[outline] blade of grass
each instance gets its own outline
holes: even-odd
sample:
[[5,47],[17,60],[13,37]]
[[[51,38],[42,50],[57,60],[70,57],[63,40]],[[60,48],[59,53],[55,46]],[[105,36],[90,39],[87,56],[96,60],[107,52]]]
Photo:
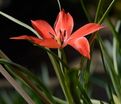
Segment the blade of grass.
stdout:
[[[115,71],[117,75],[119,74],[117,61],[117,40],[114,36],[113,38],[113,62]],[[117,24],[116,29],[118,31],[119,26]]]
[[73,100],[70,93],[69,89],[67,87],[67,85],[66,85],[64,76],[60,68],[59,64],[55,58],[49,53],[48,54],[48,55],[50,59],[55,71],[58,78],[60,84],[62,88],[64,94],[66,98],[68,103],[71,104],[73,104]]
[[[121,25],[121,21],[118,21],[116,27],[115,29],[115,27],[109,19],[105,19],[108,21],[106,21],[111,30],[111,31],[113,35],[113,62],[115,69],[116,73],[119,74],[118,70],[117,57],[117,51],[120,46],[121,48],[120,36],[119,32],[118,34],[119,30],[119,29]],[[118,46],[119,46],[119,47],[118,48]],[[119,52],[120,54],[120,51]]]
[[113,63],[111,59],[106,51],[106,50],[100,37],[99,36],[98,34],[98,39],[100,46],[102,54],[101,53],[102,57],[102,60],[108,73],[109,73],[111,79],[116,93],[120,100],[121,100],[121,91],[120,86],[121,88],[120,78],[116,73],[114,68]]
[[1,73],[9,82],[17,91],[25,100],[28,104],[36,104],[34,102],[23,89],[22,87],[21,89],[21,87],[13,78],[3,67],[4,66],[0,65],[0,71]]
[[14,22],[26,28],[35,34],[38,38],[42,39],[42,38],[33,28],[26,24],[15,18],[1,11],[0,10],[0,15],[1,15]]
[[112,1],[106,10],[101,18],[98,22],[100,25],[104,20],[105,18],[108,14],[113,5],[116,0],[112,0]]
[[95,18],[94,22],[97,23],[98,19],[99,15],[100,16],[99,12],[100,13],[102,6],[102,0],[99,0],[96,12]]
[[[40,89],[45,92],[45,93],[50,100],[51,101],[54,103],[54,100],[51,93],[46,87],[47,86],[43,86],[45,85],[33,74],[29,71],[27,71],[29,70],[24,67],[13,62],[0,50],[0,57],[5,58],[5,59],[0,59],[0,63],[3,64],[12,65],[10,66],[14,67],[14,70],[17,71],[18,71],[18,70],[27,75],[28,75],[29,79],[31,78],[31,81],[32,79],[35,83],[36,81],[37,87],[38,85]],[[6,58],[8,60],[5,60]],[[39,91],[38,92],[39,94]]]
[[[8,61],[4,59],[0,59],[0,62],[1,64],[10,65],[15,68],[13,69],[17,71],[18,71],[18,70],[27,75],[29,79],[33,80],[38,87],[44,92],[49,99],[50,100],[53,102],[54,102],[52,95],[48,89],[47,89],[45,85],[44,87],[44,84],[38,79],[37,78],[37,77],[30,72],[29,72],[27,68],[26,70],[26,68],[22,66],[17,64],[10,61]],[[24,80],[28,82],[27,78],[26,80],[25,78]],[[37,90],[39,95],[40,91]],[[35,88],[35,86],[31,83],[33,86],[30,86],[33,87],[34,86]],[[20,74],[20,73],[19,72],[19,74]],[[22,76],[22,78],[23,78],[23,77]],[[37,89],[38,88],[36,88],[36,89]]]
[[25,81],[28,85],[31,89],[32,88],[35,93],[37,93],[37,94],[41,100],[44,104],[55,104],[53,100],[53,103],[48,99],[42,91],[41,92],[33,82],[32,84],[32,82],[29,78],[31,77],[26,77],[28,76],[24,75],[24,73],[23,73],[18,70],[15,70],[14,68],[14,70],[18,76],[19,75],[21,78],[21,80],[22,78],[24,82]]
[[79,81],[76,83],[78,83],[78,87],[81,93],[82,93],[81,96],[84,104],[92,104],[92,103],[90,99],[84,89]]
[[[36,82],[40,87],[43,91],[45,91],[49,98],[52,100],[53,98],[48,90],[49,89],[45,89],[47,88],[43,85],[42,84],[40,81],[41,80],[39,80],[31,73],[24,67],[15,63],[11,62],[11,61],[1,50],[0,52],[0,56],[2,56],[4,58],[9,60],[9,61],[2,59],[0,59],[0,63],[3,64],[3,63],[12,65],[13,66],[17,66],[15,67],[20,68],[18,69],[24,73],[26,73],[29,77],[29,74],[32,78],[32,80],[33,78]],[[57,104],[59,104],[58,100],[57,102],[56,100]],[[61,99],[57,99],[60,100],[61,102]]]
[[78,75],[79,70],[75,70],[74,68],[69,70],[68,71],[68,72],[66,76],[68,76],[70,81],[69,80],[70,85],[69,83],[70,87],[69,85],[70,88],[70,91],[72,95],[73,101],[74,99],[75,104],[82,104],[81,101],[81,97],[80,96],[81,92],[80,92],[78,87],[77,80],[79,80]]

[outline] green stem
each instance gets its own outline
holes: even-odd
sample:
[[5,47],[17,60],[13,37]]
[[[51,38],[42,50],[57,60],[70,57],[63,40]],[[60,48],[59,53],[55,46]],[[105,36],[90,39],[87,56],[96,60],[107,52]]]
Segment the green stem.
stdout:
[[[64,67],[62,63],[61,62],[60,60],[59,62],[61,71],[62,71],[63,77],[64,75]],[[62,61],[63,59],[62,58],[62,54],[61,49],[58,49],[58,56]]]
[[57,0],[58,5],[59,7],[60,12],[61,11],[61,7],[60,0]]
[[96,23],[98,21],[99,13],[101,9],[102,0],[99,0],[96,12],[95,18],[94,22]]
[[[65,92],[66,93],[66,97],[68,101],[69,104],[74,104],[71,102],[73,102],[71,94],[69,85],[68,80],[68,76],[67,78],[66,73],[67,69],[65,68],[64,67],[62,63],[60,62],[62,61],[59,61],[60,67],[60,69],[62,73],[64,78],[64,83],[63,81],[64,85],[63,84]],[[58,57],[62,60],[63,60],[63,56],[62,51],[61,49],[58,49]]]
[[104,13],[102,17],[98,22],[100,24],[101,24],[107,15],[113,5],[116,0],[113,0],[108,7]]
[[[61,86],[65,96],[67,100],[68,104],[73,104],[73,101],[69,90],[68,87],[66,80],[64,77],[62,70],[61,70],[59,65],[56,59],[49,53],[48,54],[48,55],[50,59],[55,71],[58,78],[59,82]],[[65,84],[65,82],[66,82],[66,83]]]
[[[57,61],[61,62],[65,68],[69,69],[69,66],[65,63],[67,63],[67,60],[65,58],[64,60],[60,59],[61,58],[57,56],[59,55],[57,55],[53,52],[47,48],[39,46],[39,48],[43,49],[44,51],[50,54],[57,59]],[[66,57],[65,55],[64,58]],[[65,54],[64,52],[63,54]]]

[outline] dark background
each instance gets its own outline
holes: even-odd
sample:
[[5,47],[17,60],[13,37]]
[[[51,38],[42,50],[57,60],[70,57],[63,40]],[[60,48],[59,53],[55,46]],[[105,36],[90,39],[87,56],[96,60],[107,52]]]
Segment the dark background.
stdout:
[[[30,42],[26,41],[19,40],[19,41],[14,40],[10,40],[9,38],[14,36],[25,35],[34,35],[32,32],[17,24],[11,21],[0,15],[0,49],[13,61],[28,68],[30,70],[36,74],[36,73],[40,73],[41,75],[41,65],[46,63],[46,64],[49,69],[49,76],[54,78],[55,74],[52,68],[51,69],[51,64],[49,59],[46,53],[41,49],[37,47],[32,45]],[[53,26],[57,15],[59,11],[58,5],[56,0],[0,0],[0,10],[14,17],[27,24],[31,26],[31,24],[30,20],[33,20],[42,19],[47,21]],[[81,5],[78,0],[61,0],[61,5],[64,10],[68,12],[73,16],[75,24],[74,30],[78,28],[82,25],[86,23],[87,20],[86,19],[82,10]],[[68,58],[69,62],[71,61],[78,56],[79,56],[79,54],[69,47],[67,47],[65,48]],[[56,86],[54,91],[56,95],[62,97],[62,96],[59,86]]]
[[[41,49],[32,45],[32,44],[27,41],[18,40],[20,41],[12,40],[9,39],[9,38],[14,36],[25,35],[34,35],[32,32],[14,23],[2,16],[0,16],[0,48],[9,58],[15,62],[24,66],[36,73],[39,72],[41,72],[40,68],[42,63],[47,63],[49,68],[49,72],[50,76],[51,76],[55,75],[53,70],[49,67],[51,64],[46,53]],[[59,11],[57,1],[55,0],[0,0],[0,10],[10,15],[31,26],[31,24],[30,20],[42,19],[47,21],[53,26],[57,15]],[[79,0],[59,0],[61,1],[61,5],[64,10],[68,12],[73,16],[75,25],[74,28],[74,30],[78,29],[78,28],[88,22],[84,14],[80,4]],[[74,61],[72,60],[80,56],[79,55],[79,54],[69,47],[66,47],[65,49],[69,62]],[[94,90],[93,96],[98,97],[102,99],[105,99],[106,97],[104,90],[101,90],[97,87],[94,86],[95,92]],[[95,3],[99,0],[93,0],[95,1],[88,0],[87,5],[92,3],[97,4]],[[96,96],[97,89],[98,90],[100,90],[100,93],[101,94],[97,94],[99,96]]]
[[[26,66],[32,68],[38,67],[38,65],[40,62],[45,60],[47,56],[44,52],[36,47],[35,47],[30,43],[27,41],[20,41],[10,40],[9,38],[13,36],[17,36],[25,34],[29,35],[33,35],[33,33],[26,29],[13,22],[12,22],[4,17],[0,16],[0,49],[14,61],[18,63]],[[42,19],[48,21],[52,27],[54,23],[57,15],[59,11],[57,1],[55,0],[1,0],[0,7],[1,10],[6,13],[12,16],[29,25],[31,25],[30,19],[31,20]],[[63,8],[73,16],[75,24],[74,30],[78,28],[82,25],[86,23],[86,19],[83,12],[80,4],[78,0],[61,0],[61,2],[62,8]],[[72,57],[74,57],[74,55],[69,56]],[[68,53],[69,55],[72,53]],[[73,49],[72,50],[73,52]]]

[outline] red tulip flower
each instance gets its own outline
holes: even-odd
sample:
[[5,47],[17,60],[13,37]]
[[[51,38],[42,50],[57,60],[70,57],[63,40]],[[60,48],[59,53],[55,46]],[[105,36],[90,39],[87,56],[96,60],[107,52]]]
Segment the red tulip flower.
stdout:
[[88,40],[83,36],[85,36],[97,31],[104,27],[99,25],[100,24],[93,23],[89,23],[83,26],[73,33],[72,32],[74,24],[73,18],[69,13],[65,13],[65,11],[63,10],[61,10],[58,15],[54,25],[54,28],[51,27],[47,22],[43,20],[39,20],[31,21],[34,28],[39,34],[43,39],[37,38],[38,37],[24,35],[16,37],[12,37],[11,39],[23,39],[31,41],[36,44],[44,47],[51,48],[63,48],[67,45],[69,45],[73,47],[75,49],[81,54],[86,57],[90,59],[90,48]]

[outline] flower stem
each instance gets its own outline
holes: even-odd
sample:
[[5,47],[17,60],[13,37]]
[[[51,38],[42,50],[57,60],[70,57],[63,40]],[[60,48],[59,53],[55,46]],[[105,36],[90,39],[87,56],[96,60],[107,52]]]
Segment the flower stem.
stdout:
[[61,7],[60,0],[57,0],[58,5],[59,7],[60,12],[61,11]]
[[[66,98],[67,99],[69,104],[73,104],[73,102],[71,94],[69,85],[68,80],[68,78],[65,74],[66,74],[66,71],[62,63],[60,62],[59,61],[60,67],[60,69],[61,73],[60,74],[62,73],[63,74],[63,78],[60,79],[63,79],[64,77],[64,80],[62,80],[63,86],[62,86],[64,90]],[[63,59],[62,53],[61,49],[58,49],[58,57],[61,59]],[[64,72],[65,72],[65,73],[64,73]]]
[[69,104],[73,104],[73,100],[72,99],[71,94],[68,88],[69,88],[67,82],[67,78],[66,80],[60,66],[54,56],[52,56],[49,52],[48,55],[54,68],[56,74],[58,78],[58,79],[63,91],[68,103]]

